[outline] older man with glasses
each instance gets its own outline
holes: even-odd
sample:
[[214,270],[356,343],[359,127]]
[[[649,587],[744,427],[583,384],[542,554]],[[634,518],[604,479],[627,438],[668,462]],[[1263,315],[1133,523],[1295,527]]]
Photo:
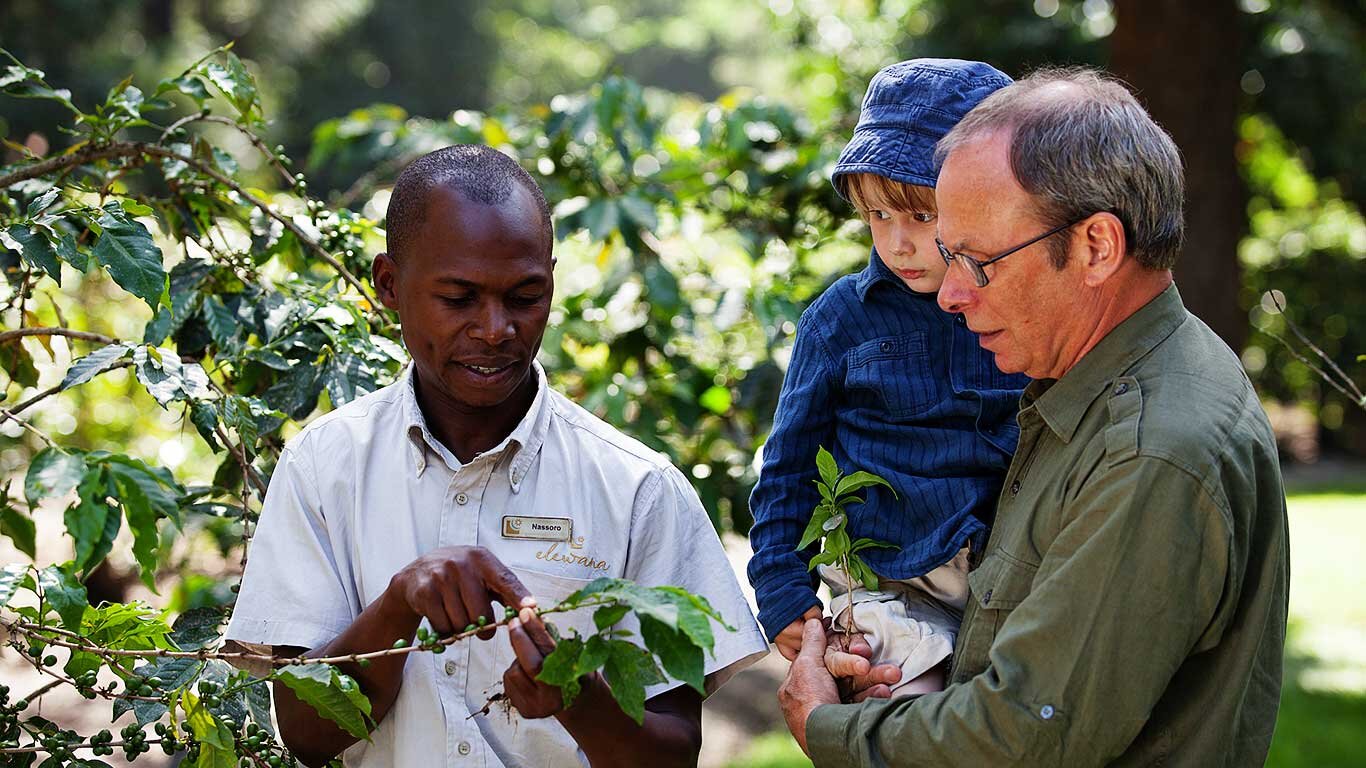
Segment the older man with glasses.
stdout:
[[[962,314],[1001,369],[1034,377],[1021,402],[1019,447],[1009,471],[988,546],[969,577],[971,593],[946,690],[914,697],[881,698],[896,672],[839,649],[817,622],[808,622],[802,649],[779,693],[789,727],[818,766],[1003,765],[1261,765],[1268,751],[1279,703],[1289,575],[1285,502],[1272,431],[1236,355],[1183,305],[1170,272],[1183,241],[1183,179],[1178,150],[1122,85],[1090,70],[1040,72],[991,95],[940,142],[939,250],[951,266],[938,298],[943,309]],[[842,704],[830,668],[850,674],[857,704]]]

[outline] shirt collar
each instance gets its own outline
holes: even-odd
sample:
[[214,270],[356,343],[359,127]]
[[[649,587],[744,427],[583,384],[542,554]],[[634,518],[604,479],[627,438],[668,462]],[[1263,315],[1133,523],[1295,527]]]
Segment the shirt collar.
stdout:
[[1133,364],[1146,355],[1180,326],[1189,315],[1174,283],[1112,330],[1076,364],[1059,379],[1034,381],[1025,390],[1023,400],[1026,407],[1031,402],[1052,431],[1065,443],[1071,440],[1085,414],[1098,395],[1107,389],[1115,378],[1124,374]]
[[[530,465],[542,447],[547,433],[551,409],[545,372],[539,361],[533,361],[532,374],[536,377],[537,392],[527,412],[510,434],[495,447],[475,458],[508,455],[511,459],[506,461],[509,482],[513,491],[517,493]],[[416,398],[414,383],[414,366],[410,363],[403,375],[401,384],[406,422],[404,427],[411,444],[417,476],[421,476],[426,467],[428,449],[443,459],[452,471],[459,471],[462,465],[449,449],[432,435]]]
[[917,297],[934,299],[936,294],[921,293],[910,289],[882,260],[874,247],[870,252],[869,263],[857,276],[855,282],[855,288],[860,301],[866,301],[868,293],[872,286],[885,281],[909,294]]

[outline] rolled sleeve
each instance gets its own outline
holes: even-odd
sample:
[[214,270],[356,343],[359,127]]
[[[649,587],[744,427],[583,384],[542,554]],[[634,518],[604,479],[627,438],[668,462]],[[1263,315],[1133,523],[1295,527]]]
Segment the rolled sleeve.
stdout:
[[[625,568],[625,577],[645,586],[677,586],[705,598],[735,631],[729,631],[713,623],[714,643],[713,653],[704,660],[706,694],[710,695],[733,675],[761,658],[768,649],[715,530],[694,489],[676,468],[669,466],[653,472],[641,486],[633,513],[631,552]],[[654,696],[679,684],[672,681],[647,689],[647,696]]]
[[772,431],[762,450],[763,459],[760,475],[749,500],[753,521],[749,536],[754,553],[746,572],[756,592],[760,622],[769,641],[810,608],[820,605],[807,564],[814,551],[803,553],[795,549],[820,497],[813,480],[817,478],[815,459],[819,445],[833,445],[835,411],[832,403],[838,386],[827,352],[808,313],[802,317],[777,407]]
[[1011,559],[1015,576],[1026,579],[1023,600],[1011,610],[995,610],[979,596],[974,622],[996,628],[986,671],[945,690],[916,698],[817,708],[808,722],[808,739],[816,765],[1103,765],[1120,756],[1147,722],[1154,706],[1189,655],[1217,641],[1225,606],[1237,597],[1225,594],[1232,542],[1227,509],[1192,474],[1160,458],[1134,457],[1109,468],[1084,486],[1061,514],[1062,526],[1031,577],[1028,561],[998,547],[986,556]]
[[292,448],[284,449],[271,479],[258,525],[249,548],[249,558],[226,638],[246,644],[315,648],[338,636],[359,615],[360,605],[344,574],[350,568],[339,562],[307,457]]

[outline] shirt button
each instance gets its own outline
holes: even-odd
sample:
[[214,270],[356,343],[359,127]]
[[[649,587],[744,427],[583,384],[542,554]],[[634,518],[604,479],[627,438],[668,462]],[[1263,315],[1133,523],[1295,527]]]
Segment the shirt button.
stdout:
[[466,741],[462,741],[458,743],[457,748],[458,753],[463,756],[471,754],[471,745]]
[[965,325],[965,317],[961,314],[957,314],[955,317],[955,321],[960,325]]
[[455,498],[456,503],[459,505],[465,505],[468,501],[468,496],[464,493],[458,493]]
[[444,669],[445,673],[449,676],[455,674],[457,670],[457,663],[453,660],[449,660],[444,664]]
[[1021,487],[1021,484],[1019,480],[1012,481],[1010,488],[1010,492],[1012,496],[1017,495]]
[[1049,720],[1054,716],[1055,710],[1051,705],[1044,705],[1039,712],[1040,717],[1045,720]]
[[983,598],[983,602],[990,602],[993,593],[993,589],[989,589],[984,593]]
[[892,344],[887,341],[883,341],[880,345],[880,350],[885,353],[890,352],[892,348]]
[[1113,391],[1115,395],[1121,395],[1125,394],[1128,390],[1128,384],[1121,382],[1115,386]]

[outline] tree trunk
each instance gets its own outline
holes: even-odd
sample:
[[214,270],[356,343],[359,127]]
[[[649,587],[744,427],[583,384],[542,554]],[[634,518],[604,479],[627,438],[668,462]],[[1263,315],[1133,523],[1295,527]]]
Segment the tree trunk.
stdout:
[[1186,245],[1174,272],[1186,306],[1220,335],[1236,352],[1242,352],[1249,326],[1246,310],[1240,304],[1241,274],[1236,251],[1246,225],[1244,189],[1235,162],[1236,125],[1241,76],[1240,19],[1235,0],[1216,0],[1195,3],[1184,0],[1116,0],[1117,25],[1111,37],[1111,71],[1129,83],[1155,120],[1169,131],[1181,151],[1186,171]]

